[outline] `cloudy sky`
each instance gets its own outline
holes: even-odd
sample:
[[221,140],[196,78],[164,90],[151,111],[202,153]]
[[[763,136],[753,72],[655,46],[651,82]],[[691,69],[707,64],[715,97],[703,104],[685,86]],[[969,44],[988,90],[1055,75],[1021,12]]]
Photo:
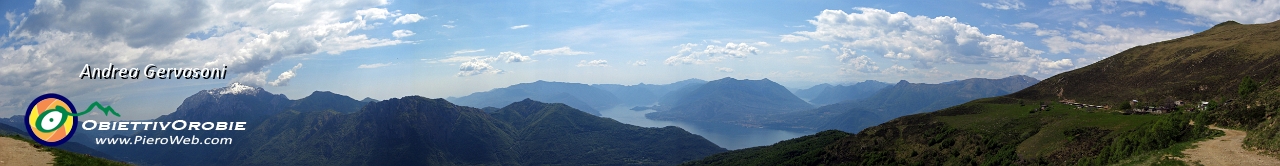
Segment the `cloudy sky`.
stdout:
[[[1042,78],[1087,65],[1131,47],[1193,34],[1230,19],[1246,24],[1267,23],[1280,19],[1280,2],[1237,0],[1065,0],[1043,1],[999,0],[866,2],[862,1],[777,1],[744,3],[739,1],[563,1],[495,2],[482,1],[436,2],[368,0],[326,1],[291,0],[269,1],[177,1],[145,0],[117,2],[43,0],[38,2],[3,0],[4,24],[0,48],[0,116],[18,115],[34,97],[46,93],[60,93],[77,102],[100,101],[112,105],[129,119],[147,119],[172,112],[184,98],[200,90],[217,88],[235,82],[259,86],[296,100],[316,90],[331,91],[360,99],[368,96],[378,99],[415,95],[435,98],[464,95],[523,82],[541,80],[584,83],[663,84],[691,78],[712,79],[727,77],[754,79],[768,78],[795,89],[820,83],[842,83],[866,80],[926,82],[933,83],[966,78],[998,78],[1013,75],[1026,75]],[[230,67],[229,77],[221,80],[79,80],[79,71],[86,65],[142,68],[149,63],[164,67]]]

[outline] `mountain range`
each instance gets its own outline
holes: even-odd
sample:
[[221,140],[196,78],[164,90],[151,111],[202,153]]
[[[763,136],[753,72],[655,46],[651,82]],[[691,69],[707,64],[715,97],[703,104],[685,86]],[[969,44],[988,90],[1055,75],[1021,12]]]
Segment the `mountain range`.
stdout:
[[658,120],[696,121],[720,122],[734,124],[750,124],[764,118],[763,115],[767,115],[802,110],[812,109],[813,106],[795,96],[784,87],[768,79],[756,80],[740,80],[728,77],[708,82],[686,93],[682,90],[688,90],[689,86],[671,94],[684,94],[676,100],[670,100],[659,103],[662,107],[657,112],[646,114],[647,118]]
[[[548,104],[525,98],[489,113],[477,108],[455,105],[443,99],[430,99],[414,96],[377,101],[361,102],[346,96],[319,91],[298,100],[289,100],[282,95],[272,94],[260,88],[233,84],[227,87],[201,91],[187,98],[176,112],[159,117],[156,121],[247,121],[247,131],[139,131],[138,136],[163,137],[177,135],[211,138],[223,137],[234,138],[234,143],[227,145],[104,145],[103,149],[114,154],[125,154],[119,158],[138,164],[186,165],[426,165],[671,165],[726,150],[701,137],[675,127],[657,128],[639,127],[592,115],[560,103]],[[353,110],[352,105],[365,104]]]
[[934,84],[912,83],[905,81],[884,88],[865,98],[828,105],[810,110],[793,112],[772,116],[764,125],[773,128],[816,131],[834,129],[850,132],[855,132],[867,127],[876,125],[900,116],[933,111],[961,104],[976,99],[1009,94],[1035,84],[1039,80],[1026,76],[1019,75],[998,79],[975,78],[955,81],[947,84]]
[[[1177,164],[1185,162],[1167,157],[1179,155],[1192,142],[1221,135],[1221,131],[1209,129],[1207,125],[1249,129],[1243,148],[1251,148],[1273,153],[1280,152],[1278,119],[1272,118],[1280,106],[1280,87],[1268,82],[1280,79],[1280,41],[1280,22],[1246,25],[1228,21],[1193,35],[1131,48],[1087,66],[1050,77],[1022,90],[1003,96],[978,99],[937,111],[903,116],[852,134],[839,131],[827,131],[770,145],[727,152],[683,164],[690,165],[740,165],[744,163],[766,165],[1056,165]],[[1155,115],[1130,113],[1128,106],[1150,108],[1159,106],[1173,109],[1171,113]],[[1183,104],[1177,101],[1203,101],[1210,104]],[[1102,108],[1071,105],[1075,103],[1104,106]]]
[[808,101],[816,106],[823,106],[851,100],[857,100],[869,97],[884,88],[893,85],[887,83],[871,80],[866,80],[868,81],[861,82],[851,85],[841,85],[831,86],[824,89],[810,100]]
[[528,98],[540,101],[544,101],[556,103],[563,103],[588,113],[599,116],[599,109],[606,109],[614,107],[622,103],[620,99],[609,92],[591,86],[586,84],[542,81],[540,80],[532,83],[522,83],[503,88],[499,88],[483,92],[477,92],[466,96],[446,99],[452,102],[461,105],[479,108],[490,107],[499,107]]

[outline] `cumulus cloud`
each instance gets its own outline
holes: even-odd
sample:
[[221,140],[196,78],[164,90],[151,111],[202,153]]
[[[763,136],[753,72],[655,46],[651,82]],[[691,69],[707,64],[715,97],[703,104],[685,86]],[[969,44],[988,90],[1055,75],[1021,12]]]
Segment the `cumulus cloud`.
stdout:
[[1072,50],[1078,49],[1092,55],[1103,56],[1110,56],[1135,46],[1162,41],[1193,34],[1193,31],[1166,31],[1155,29],[1129,28],[1118,28],[1107,25],[1099,25],[1090,31],[1073,31],[1068,34],[1052,36],[1042,40],[1049,49],[1050,53],[1068,53]]
[[455,75],[458,77],[463,77],[479,75],[484,74],[500,74],[504,72],[503,70],[493,68],[487,61],[480,59],[472,59],[472,60],[465,62],[460,65],[459,72]]
[[1069,69],[1073,67],[1075,67],[1074,66],[1071,59],[1062,59],[1058,61],[1055,61],[1039,62],[1039,67],[1042,69],[1052,69],[1056,70]]
[[894,64],[890,67],[883,70],[882,72],[886,73],[903,75],[912,73],[915,70],[907,68],[903,66]]
[[801,36],[793,35],[787,34],[789,35],[781,35],[781,42],[788,43],[792,43],[810,40],[809,38]]
[[508,63],[517,62],[528,62],[533,60],[528,56],[524,56],[517,52],[505,51],[506,52],[501,52],[498,57],[498,59],[501,59]]
[[607,60],[593,60],[589,61],[585,60],[583,60],[575,66],[580,67],[609,67]]
[[289,70],[284,72],[279,75],[278,75],[277,79],[273,81],[268,83],[269,85],[274,86],[287,86],[288,82],[296,75],[296,71],[303,66],[299,63]]
[[[1155,5],[1181,11],[1197,17],[1193,19],[1179,19],[1178,22],[1186,24],[1201,25],[1205,22],[1212,22],[1214,23],[1232,20],[1247,24],[1269,23],[1280,19],[1280,13],[1274,11],[1280,11],[1280,4],[1273,1],[1261,0],[1124,0],[1124,2]],[[1091,9],[1094,5],[1095,0],[1055,0],[1050,3],[1052,5],[1066,5],[1076,9]],[[1110,0],[1100,0],[1098,5],[1107,6],[1116,6],[1118,1]],[[1143,16],[1146,12],[1135,12],[1127,16]],[[1102,9],[1105,13],[1107,9]],[[1122,16],[1127,15],[1122,12]]]
[[[459,72],[456,76],[461,77],[472,76],[484,74],[500,74],[506,71],[493,67],[491,63],[499,61],[503,61],[506,63],[533,62],[534,60],[528,56],[524,56],[517,52],[507,51],[503,52],[500,52],[498,56],[453,56],[438,60],[430,61],[427,63],[447,63],[462,62],[459,68]],[[475,50],[467,50],[471,52]]]
[[466,62],[471,60],[481,58],[485,56],[447,56],[449,57],[438,59],[422,59],[428,63],[455,63]]
[[520,29],[529,27],[530,25],[525,24],[523,25],[519,25],[510,27],[510,29],[514,30],[516,29]]
[[415,35],[415,33],[409,30],[405,30],[401,29],[403,30],[396,30],[392,32],[392,35],[396,38],[401,38],[410,36]]
[[1020,23],[1011,25],[1019,29],[1029,30],[1030,29],[1036,29],[1040,27],[1037,24],[1028,22],[1022,22]]
[[1092,2],[1095,0],[1054,0],[1049,3],[1052,5],[1066,5],[1074,9],[1091,9],[1092,7]]
[[999,1],[992,3],[988,3],[984,2],[982,3],[978,3],[983,7],[988,9],[1009,10],[1019,10],[1024,8],[1025,4],[1019,0],[997,0]]
[[362,69],[368,69],[384,67],[393,65],[393,63],[389,62],[387,63],[382,63],[366,64],[362,64],[357,67],[357,68]]
[[633,61],[629,63],[630,65],[635,66],[645,66],[647,65],[647,61],[645,60],[641,60],[639,61]]
[[397,14],[380,7],[387,5],[385,0],[361,0],[342,2],[325,2],[303,3],[264,1],[247,1],[235,4],[214,4],[203,1],[175,1],[142,0],[123,3],[107,1],[38,1],[30,11],[8,11],[6,19],[15,23],[9,33],[0,38],[8,44],[0,50],[0,76],[0,96],[30,96],[51,91],[60,91],[69,97],[120,86],[138,81],[103,81],[87,83],[72,79],[76,71],[69,71],[67,64],[115,65],[137,67],[152,64],[168,67],[229,67],[228,77],[248,78],[260,86],[265,84],[266,68],[287,57],[300,57],[323,53],[336,55],[346,51],[408,43],[400,40],[371,37],[358,31],[375,28]]
[[761,41],[759,42],[754,43],[755,45],[759,46],[768,47],[772,45],[766,42]]
[[451,29],[457,27],[454,25],[444,24],[446,25],[441,25],[442,27]]
[[1233,20],[1247,24],[1256,24],[1273,22],[1280,19],[1280,11],[1280,4],[1274,1],[1258,0],[1228,0],[1206,1],[1174,0],[1159,0],[1162,2],[1174,5],[1180,8],[1183,12],[1216,22],[1224,22],[1229,20]]
[[734,69],[726,67],[717,67],[716,70],[720,72],[729,73],[735,72],[734,71]]
[[427,18],[422,16],[418,14],[406,14],[395,19],[393,23],[394,24],[405,24],[412,23],[427,19]]
[[1122,18],[1123,17],[1136,16],[1141,17],[1145,16],[1146,12],[1144,11],[1127,11],[1123,13],[1121,13]]
[[536,50],[532,55],[536,56],[539,55],[575,55],[592,54],[592,52],[590,52],[576,51],[567,46],[563,47],[561,47],[552,49]]
[[[842,49],[851,49],[844,54],[854,51],[865,52],[872,55],[884,55],[889,58],[903,59],[914,61],[917,68],[930,68],[933,64],[944,63],[984,64],[994,62],[1016,62],[1020,59],[1037,57],[1044,52],[1027,47],[1023,42],[1006,38],[1000,35],[981,33],[978,28],[959,22],[955,18],[946,16],[931,18],[923,16],[912,16],[904,12],[891,13],[880,9],[864,8],[856,8],[857,12],[849,14],[839,10],[826,10],[808,22],[815,25],[816,30],[794,32],[793,35],[802,36],[813,40],[840,43]],[[862,70],[870,71],[871,67],[861,67]],[[855,56],[843,55],[852,60]]]
[[464,49],[462,50],[458,50],[453,52],[453,54],[457,55],[458,54],[464,54],[471,53],[482,52],[486,50],[484,49]]
[[875,64],[877,63],[873,61],[868,57],[864,55],[860,55],[855,57],[856,52],[849,51],[837,57],[838,60],[846,65],[846,66],[840,68],[840,71],[847,73],[857,72],[860,73],[875,73],[879,72],[880,68]]
[[680,49],[677,55],[669,57],[663,62],[668,65],[691,64],[703,64],[717,62],[727,58],[744,58],[749,55],[756,55],[759,51],[759,49],[746,43],[728,43],[722,47],[714,45],[707,45],[705,49],[697,50],[693,50],[701,45],[698,44],[690,43],[674,46]]

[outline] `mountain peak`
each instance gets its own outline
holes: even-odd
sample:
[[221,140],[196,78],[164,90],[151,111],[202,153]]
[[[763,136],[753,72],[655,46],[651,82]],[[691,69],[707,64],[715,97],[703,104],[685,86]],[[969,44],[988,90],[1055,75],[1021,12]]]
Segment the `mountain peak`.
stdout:
[[234,82],[225,87],[210,90],[208,93],[211,94],[223,95],[228,94],[255,94],[263,90],[262,88],[241,84],[237,82]]
[[895,84],[898,85],[902,85],[909,84],[911,83],[905,80],[901,80],[897,83]]

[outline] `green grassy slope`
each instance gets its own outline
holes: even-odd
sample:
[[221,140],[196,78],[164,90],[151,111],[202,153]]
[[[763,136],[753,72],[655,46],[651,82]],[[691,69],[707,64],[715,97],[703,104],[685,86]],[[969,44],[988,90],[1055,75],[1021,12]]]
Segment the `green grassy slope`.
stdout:
[[[1275,152],[1280,149],[1279,122],[1271,117],[1280,113],[1280,89],[1272,83],[1280,77],[1280,28],[1280,22],[1251,25],[1226,22],[1198,34],[1167,41],[1136,47],[1088,66],[1051,77],[1026,89],[1006,96],[981,99],[934,112],[904,116],[840,139],[811,152],[818,152],[817,157],[795,162],[807,165],[1038,165],[1087,165],[1152,163],[1177,164],[1176,160],[1160,159],[1162,155],[1174,155],[1192,142],[1220,134],[1203,126],[1209,124],[1250,130],[1245,145]],[[1143,106],[1163,105],[1178,100],[1195,102],[1208,101],[1213,103],[1207,111],[1186,112],[1158,115],[1124,115],[1116,110],[1135,98]],[[781,143],[753,149],[754,153],[741,150],[724,153],[736,156],[776,156],[776,152],[786,152],[797,143]],[[1060,100],[1074,100],[1081,103],[1112,106],[1113,110],[1083,109],[1056,103]],[[720,165],[731,159],[721,154],[688,163]],[[1049,111],[1035,111],[1041,102],[1049,102]],[[767,157],[742,158],[748,162]],[[1195,107],[1188,105],[1179,108],[1187,110]]]

